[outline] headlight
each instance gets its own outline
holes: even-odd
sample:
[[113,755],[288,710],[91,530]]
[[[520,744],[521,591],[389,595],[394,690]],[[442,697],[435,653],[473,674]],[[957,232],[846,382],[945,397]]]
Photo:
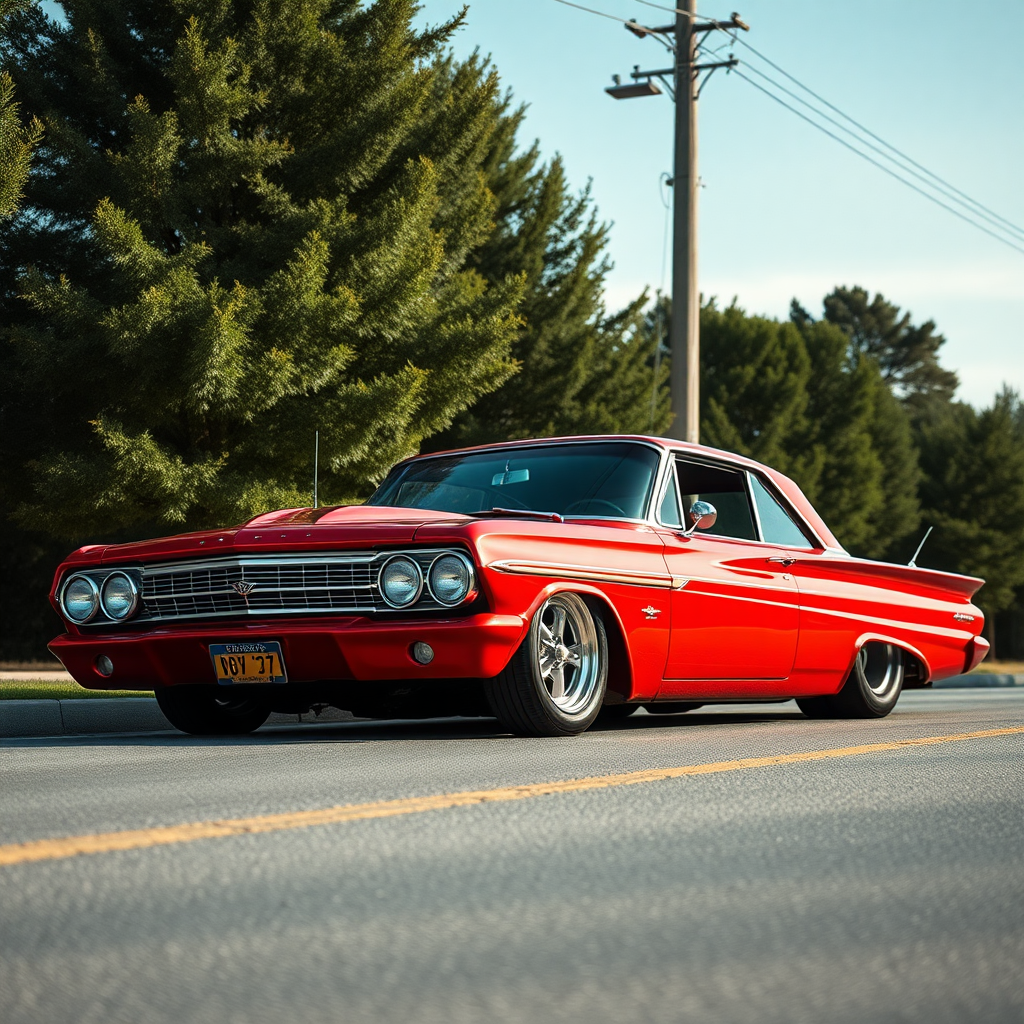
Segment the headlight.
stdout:
[[431,593],[438,602],[447,606],[453,606],[465,601],[473,589],[475,580],[472,565],[465,556],[453,553],[439,555],[431,564],[428,574],[428,580]]
[[378,580],[380,590],[386,602],[394,608],[403,608],[410,606],[420,597],[423,587],[423,577],[421,569],[415,561],[408,557],[399,555],[388,560],[381,569]]
[[64,612],[71,620],[79,624],[86,623],[94,617],[99,609],[100,601],[99,591],[95,582],[87,576],[78,575],[70,578],[64,587],[61,595],[60,602]]
[[103,584],[101,592],[101,602],[103,610],[108,617],[116,621],[125,620],[133,614],[138,604],[138,591],[135,583],[130,576],[122,572],[116,572],[107,577]]

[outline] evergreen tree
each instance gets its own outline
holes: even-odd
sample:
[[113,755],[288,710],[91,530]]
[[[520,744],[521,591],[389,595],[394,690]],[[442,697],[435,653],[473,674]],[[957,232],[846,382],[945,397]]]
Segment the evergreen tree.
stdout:
[[883,378],[895,396],[906,403],[917,414],[933,402],[950,402],[959,382],[956,374],[943,368],[938,361],[938,353],[945,340],[932,320],[916,326],[911,323],[911,313],[905,313],[878,293],[871,299],[866,289],[838,287],[824,299],[824,318],[840,327],[849,338],[852,351],[868,355],[875,359],[881,369]]
[[450,429],[428,442],[433,448],[546,435],[616,432],[660,432],[668,425],[667,365],[655,371],[653,341],[642,329],[646,295],[641,295],[625,309],[609,316],[604,308],[603,289],[610,266],[605,253],[609,228],[597,220],[588,189],[577,195],[570,189],[560,157],[542,165],[536,143],[524,152],[516,146],[525,110],[511,110],[507,95],[499,105],[500,128],[493,136],[486,167],[488,183],[497,200],[496,229],[471,257],[471,262],[488,281],[499,282],[516,272],[525,274],[525,295],[519,310],[522,322],[512,351],[520,372],[464,412]]
[[1012,605],[1015,588],[1024,584],[1024,408],[1017,393],[1005,388],[988,408],[979,412],[965,403],[955,403],[920,426],[921,462],[925,477],[921,488],[923,523],[936,527],[918,561],[924,565],[985,578],[986,584],[975,599],[987,614],[991,642],[994,613]]
[[[21,199],[28,174],[32,151],[41,139],[43,125],[35,118],[26,125],[20,120],[18,106],[14,99],[14,82],[7,70],[0,70],[0,223],[12,216]],[[0,0],[0,58],[3,54],[3,42],[7,19],[17,11],[23,11],[27,6],[26,0]],[[0,59],[0,69],[4,65]]]
[[896,543],[917,527],[917,466],[906,416],[890,396],[873,359],[849,355],[847,336],[829,323],[785,322],[748,315],[735,304],[720,311],[712,299],[701,311],[701,441],[749,456],[783,471],[798,483],[843,544],[859,555],[885,558]]
[[457,66],[438,55],[460,20],[418,33],[411,29],[415,0],[259,0],[255,3],[170,0],[137,6],[116,0],[66,1],[64,24],[39,14],[9,46],[22,104],[43,117],[48,131],[28,187],[26,209],[0,241],[3,311],[16,325],[3,361],[18,389],[5,394],[5,456],[20,464],[30,454],[30,496],[20,506],[21,521],[70,538],[133,527],[145,531],[229,521],[277,506],[306,503],[311,495],[313,431],[321,430],[322,491],[335,499],[357,493],[516,369],[509,356],[521,283],[510,275],[486,279],[466,262],[491,231],[496,207],[483,168],[496,127],[497,75],[475,59]]

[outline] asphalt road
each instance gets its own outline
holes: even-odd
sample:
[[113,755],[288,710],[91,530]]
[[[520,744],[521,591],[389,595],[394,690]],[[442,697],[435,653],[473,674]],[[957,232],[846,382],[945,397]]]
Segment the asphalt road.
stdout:
[[[991,690],[906,694],[892,716],[880,722],[811,722],[791,704],[714,710],[667,718],[639,715],[623,725],[570,740],[527,740],[498,735],[487,721],[336,725],[266,730],[243,741],[200,740],[168,735],[0,741],[0,897],[0,1021],[25,1022],[403,1022],[864,1022],[1023,1021],[1024,1008],[1024,732],[904,746],[897,741],[1024,726],[1024,692]],[[160,845],[17,862],[11,843],[128,831],[156,838]],[[405,801],[402,814],[317,824],[284,813],[495,788],[500,794],[471,806]],[[546,794],[506,787],[607,775],[717,763],[712,773]],[[271,823],[276,830],[217,839],[166,831],[169,825],[244,817]],[[782,762],[750,768],[743,759],[776,756]],[[803,759],[795,754],[838,750],[838,756]]]

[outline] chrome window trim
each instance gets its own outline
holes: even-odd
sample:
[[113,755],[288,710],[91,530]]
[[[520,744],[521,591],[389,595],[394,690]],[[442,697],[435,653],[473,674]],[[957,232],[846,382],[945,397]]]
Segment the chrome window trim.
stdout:
[[757,537],[761,542],[766,543],[759,510],[757,504],[752,485],[752,474],[749,469],[744,472],[745,482],[754,520]]
[[[680,458],[717,468],[729,469],[743,473],[745,477],[751,475],[756,475],[798,525],[813,541],[806,550],[832,550],[822,540],[802,515],[797,512],[788,499],[775,485],[760,472],[736,464],[724,459],[680,449],[665,449],[671,459]],[[764,540],[750,482],[746,480],[747,493],[759,539],[755,541],[723,537],[718,539],[728,539],[752,543],[771,544]],[[664,529],[674,529],[659,523]],[[770,546],[781,547],[777,544]]]
[[677,507],[679,509],[680,519],[685,515],[678,486],[678,480],[674,465],[675,461],[673,453],[669,452],[668,457],[665,461],[667,467],[663,477],[662,485],[658,491],[656,501],[652,504],[651,517],[655,525],[665,529],[681,532],[686,529],[685,522],[678,525],[664,523],[660,518],[660,513],[664,498],[669,486],[675,487]]
[[[670,472],[674,469],[675,461],[682,460],[719,469],[723,469],[740,474],[743,479],[744,487],[757,537],[753,539],[717,534],[700,534],[703,538],[729,540],[745,543],[760,543],[763,536],[747,475],[750,471],[725,459],[709,457],[678,449],[670,449],[669,454],[672,461]],[[686,516],[681,499],[681,493],[678,487],[678,476],[672,473],[675,480],[681,518]],[[686,529],[685,524],[682,528],[669,526],[659,523],[663,528],[679,532]]]
[[[748,477],[756,477],[769,493],[780,505],[783,510],[794,522],[801,531],[805,533],[805,538],[808,542],[806,550],[824,549],[827,547],[806,521],[793,507],[786,496],[768,479],[761,473],[751,470],[746,470]],[[753,507],[757,515],[758,531],[764,544],[774,543],[763,540],[764,535],[760,527],[760,518],[757,512],[756,500],[753,496],[753,490],[748,479],[748,488]],[[786,545],[774,544],[775,547],[787,547]],[[790,547],[799,547],[794,545],[787,545]]]

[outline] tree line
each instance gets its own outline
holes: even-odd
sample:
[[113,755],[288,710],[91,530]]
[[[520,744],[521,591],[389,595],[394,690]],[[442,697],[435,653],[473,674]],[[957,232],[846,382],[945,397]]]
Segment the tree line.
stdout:
[[[418,450],[548,434],[665,431],[670,420],[663,341],[671,311],[665,298],[642,294],[620,311],[604,306],[608,234],[586,189],[574,190],[558,157],[543,161],[538,143],[523,143],[524,115],[487,59],[454,60],[448,46],[463,17],[417,30],[415,0],[165,1],[142,5],[65,0],[59,20],[28,0],[0,0],[0,408],[4,658],[37,654],[55,624],[40,595],[68,543],[119,540],[236,521],[273,507],[309,503],[313,471],[313,432],[320,430],[321,496],[337,502],[363,498],[396,460]],[[953,399],[957,378],[938,363],[942,335],[861,288],[838,288],[817,317],[796,305],[784,323],[709,302],[703,308],[702,441],[767,461],[795,477],[851,552],[905,560],[924,524],[937,526],[922,563],[986,575],[985,611],[1009,609],[1024,582],[1024,420],[1018,398],[1007,391],[982,413]]]

